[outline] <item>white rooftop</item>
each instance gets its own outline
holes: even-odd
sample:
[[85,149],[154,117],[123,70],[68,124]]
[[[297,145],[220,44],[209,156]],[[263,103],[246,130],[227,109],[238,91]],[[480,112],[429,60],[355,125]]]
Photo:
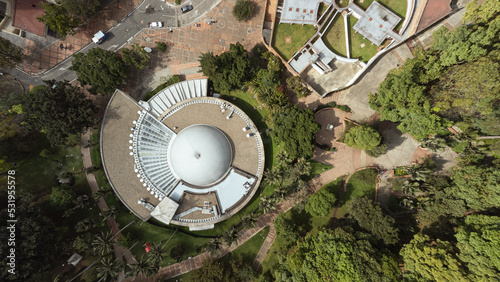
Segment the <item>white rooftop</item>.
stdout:
[[182,180],[192,185],[199,186],[208,186],[214,184],[227,174],[232,162],[232,148],[229,141],[223,132],[213,126],[197,124],[188,127],[181,131],[171,143],[169,150],[169,159],[170,165],[174,173]]
[[317,15],[320,2],[328,2],[321,0],[285,0],[283,6],[281,16],[280,23],[307,24],[315,24],[317,19]]

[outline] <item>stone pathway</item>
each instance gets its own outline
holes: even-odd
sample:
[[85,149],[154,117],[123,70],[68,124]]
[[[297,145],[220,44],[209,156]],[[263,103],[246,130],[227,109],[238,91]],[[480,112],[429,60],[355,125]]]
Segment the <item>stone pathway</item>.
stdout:
[[274,227],[274,223],[270,223],[269,225],[270,229],[268,234],[256,257],[252,265],[257,271],[261,266],[268,252],[274,241],[276,236],[276,232]]

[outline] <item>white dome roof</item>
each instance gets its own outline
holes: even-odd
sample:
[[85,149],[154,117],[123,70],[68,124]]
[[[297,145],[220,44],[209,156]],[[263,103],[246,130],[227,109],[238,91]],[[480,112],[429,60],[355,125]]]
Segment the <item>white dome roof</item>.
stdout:
[[199,186],[208,186],[217,182],[227,173],[230,168],[232,161],[232,148],[230,142],[222,131],[212,126],[199,124],[187,127],[180,132],[171,143],[169,150],[169,159],[170,165],[174,173],[184,181],[192,185]]

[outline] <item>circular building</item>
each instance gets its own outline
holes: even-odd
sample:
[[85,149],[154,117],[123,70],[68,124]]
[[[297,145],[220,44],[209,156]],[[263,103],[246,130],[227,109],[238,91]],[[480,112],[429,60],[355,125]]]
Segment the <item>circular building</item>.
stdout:
[[258,188],[263,175],[264,154],[262,140],[256,126],[243,111],[228,101],[207,96],[207,80],[201,79],[181,82],[164,89],[146,102],[142,101],[138,103],[122,91],[117,90],[112,97],[106,110],[101,131],[101,153],[104,170],[113,189],[120,199],[132,212],[143,220],[147,220],[152,217],[165,223],[187,226],[192,230],[210,229],[216,223],[224,220],[236,213],[248,203]]

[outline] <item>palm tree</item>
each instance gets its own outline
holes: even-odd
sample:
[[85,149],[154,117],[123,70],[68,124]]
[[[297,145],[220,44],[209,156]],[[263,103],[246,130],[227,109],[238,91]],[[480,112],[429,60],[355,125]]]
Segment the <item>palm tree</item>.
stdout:
[[292,161],[289,157],[288,153],[286,151],[282,151],[277,154],[276,157],[281,164],[285,165],[291,162]]
[[420,183],[416,181],[405,181],[402,186],[402,190],[403,194],[408,195],[414,195],[419,192],[421,192],[420,187]]
[[152,263],[157,264],[158,264],[162,261],[163,257],[163,253],[166,246],[166,244],[162,244],[162,242],[156,243],[155,244],[154,242],[150,244],[150,250],[148,253],[148,259],[152,261]]
[[113,245],[114,247],[115,243],[113,240],[114,236],[112,235],[111,231],[105,233],[103,232],[102,231],[100,235],[97,235],[92,243],[93,252],[98,255],[104,256],[105,255],[112,252],[113,250]]
[[270,211],[270,210],[274,210],[276,208],[275,206],[276,202],[275,198],[265,196],[260,198],[259,207],[263,212],[264,213],[266,213]]
[[100,215],[103,216],[103,221],[105,221],[112,217],[114,219],[115,219],[117,214],[117,210],[115,206],[111,206],[111,208],[106,209],[101,212]]
[[311,166],[310,162],[307,162],[303,157],[299,159],[298,160],[296,164],[295,162],[294,169],[294,170],[297,174],[302,175],[306,175],[310,174],[311,170]]
[[265,181],[268,183],[272,185],[277,184],[281,182],[283,178],[283,174],[281,169],[277,167],[275,167],[270,170],[268,169],[265,174]]
[[223,241],[226,243],[227,247],[230,247],[234,242],[236,246],[238,245],[237,241],[240,236],[240,235],[237,230],[236,231],[234,227],[231,229],[226,231],[222,236]]
[[420,145],[424,148],[430,149],[429,150],[434,152],[441,151],[445,148],[447,147],[446,142],[443,138],[433,137],[432,137],[423,141]]
[[114,260],[111,256],[107,256],[102,258],[101,259],[101,266],[100,266],[96,268],[97,274],[97,278],[100,278],[104,281],[111,281],[116,279],[117,278],[120,271],[121,265],[118,261]]
[[256,219],[255,213],[250,213],[242,218],[242,222],[243,226],[248,227],[255,227],[256,221],[257,223],[257,217]]
[[412,209],[414,209],[414,201],[412,199],[408,198],[406,198],[402,199],[399,203],[399,204],[402,208],[403,207],[407,208],[411,210]]
[[95,227],[95,222],[94,220],[89,218],[85,218],[84,220],[78,222],[75,226],[76,231],[78,232],[82,232],[87,231],[94,227]]
[[82,209],[90,205],[89,198],[87,195],[81,195],[83,196],[78,196],[76,200],[74,201],[75,205],[75,206],[73,209],[83,208]]
[[137,276],[141,275],[145,277],[152,276],[156,274],[158,272],[159,268],[159,264],[156,264],[144,257],[144,255],[139,259],[135,259],[137,258],[133,257],[135,264],[128,264],[131,270],[130,274],[134,275],[132,276]]
[[207,243],[206,250],[208,251],[212,254],[210,255],[214,255],[219,254],[222,248],[222,243],[220,239],[218,238],[213,238]]

